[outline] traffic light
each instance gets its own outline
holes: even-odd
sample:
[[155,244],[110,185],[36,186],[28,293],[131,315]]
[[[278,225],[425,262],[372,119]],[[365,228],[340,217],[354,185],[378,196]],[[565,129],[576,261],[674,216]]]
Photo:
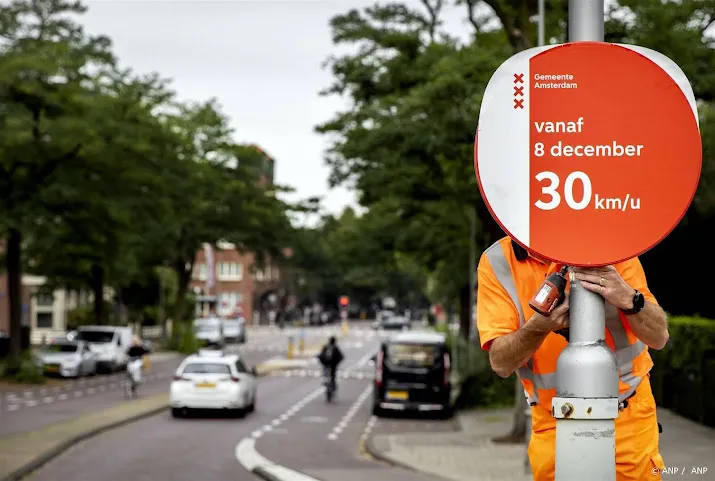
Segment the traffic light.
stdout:
[[349,304],[349,298],[346,296],[341,296],[339,300],[340,306],[345,307]]

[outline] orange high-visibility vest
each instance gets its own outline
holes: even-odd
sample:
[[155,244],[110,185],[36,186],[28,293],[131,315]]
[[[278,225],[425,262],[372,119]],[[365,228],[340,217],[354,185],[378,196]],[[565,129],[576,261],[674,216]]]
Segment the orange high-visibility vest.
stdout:
[[[540,287],[545,275],[556,270],[553,263],[549,268],[532,258],[518,261],[511,244],[511,239],[507,237],[495,243],[483,253],[479,266],[478,314],[477,319],[482,345],[486,350],[490,341],[497,337],[496,332],[501,330],[504,335],[504,325],[495,330],[490,324],[502,321],[487,318],[502,315],[506,318],[518,318],[518,323],[514,322],[513,332],[523,325],[535,313],[528,304],[535,291]],[[606,327],[605,341],[615,352],[619,369],[619,401],[622,402],[633,394],[653,365],[647,346],[636,337],[631,330],[625,315],[616,308],[607,303],[605,323]],[[550,412],[552,399],[556,394],[556,365],[559,354],[567,345],[567,341],[558,334],[550,333],[529,361],[517,370],[529,404],[533,406],[539,405]],[[630,285],[641,292],[648,301],[656,302],[648,289],[640,262],[635,258],[613,266]],[[499,302],[499,313],[495,312],[483,303]],[[489,315],[479,317],[487,311]]]

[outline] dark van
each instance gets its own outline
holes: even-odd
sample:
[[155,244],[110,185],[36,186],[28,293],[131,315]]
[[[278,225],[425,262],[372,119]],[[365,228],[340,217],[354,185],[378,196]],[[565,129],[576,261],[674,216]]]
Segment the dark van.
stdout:
[[379,416],[387,411],[395,411],[438,412],[445,417],[451,416],[451,390],[450,373],[451,359],[444,335],[430,332],[402,332],[382,344],[375,358],[375,376],[373,414]]

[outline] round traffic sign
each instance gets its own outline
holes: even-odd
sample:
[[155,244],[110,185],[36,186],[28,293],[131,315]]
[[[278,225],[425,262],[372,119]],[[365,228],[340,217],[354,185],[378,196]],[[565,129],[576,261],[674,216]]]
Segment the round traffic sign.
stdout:
[[532,252],[561,263],[576,266],[597,266],[617,263],[641,254],[659,243],[680,221],[693,199],[701,172],[702,152],[694,95],[686,76],[675,63],[660,53],[640,47],[593,42],[579,42],[527,50],[512,57],[499,67],[487,86],[482,103],[475,147],[475,171],[482,196],[492,215],[510,237]]

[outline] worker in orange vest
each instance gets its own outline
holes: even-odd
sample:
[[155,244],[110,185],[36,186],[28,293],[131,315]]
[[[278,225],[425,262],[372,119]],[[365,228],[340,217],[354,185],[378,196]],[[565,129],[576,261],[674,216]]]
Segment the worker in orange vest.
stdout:
[[[506,236],[494,244],[483,253],[478,266],[477,323],[482,348],[488,351],[492,369],[504,379],[516,371],[520,379],[532,412],[532,430],[528,451],[534,481],[553,481],[555,476],[555,420],[552,416],[552,399],[556,393],[556,364],[560,353],[569,344],[565,337],[556,333],[568,327],[568,298],[546,318],[530,308],[529,301],[546,277],[562,267],[527,251]],[[660,426],[656,418],[656,406],[649,381],[649,373],[653,364],[647,348],[662,349],[668,340],[667,317],[648,288],[644,271],[637,257],[612,266],[573,269],[576,278],[587,289],[602,295],[606,301],[605,342],[615,351],[619,366],[619,415],[615,422],[617,481],[659,480],[664,464],[658,448]]]

